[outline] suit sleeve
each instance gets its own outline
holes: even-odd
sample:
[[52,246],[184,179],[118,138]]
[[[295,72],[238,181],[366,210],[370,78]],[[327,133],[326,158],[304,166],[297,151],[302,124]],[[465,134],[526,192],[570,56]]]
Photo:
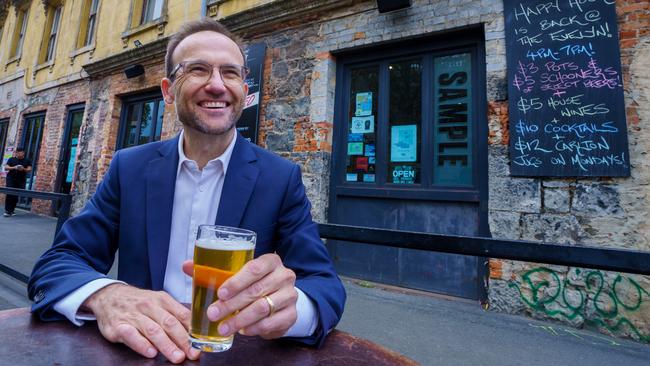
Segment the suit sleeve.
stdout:
[[281,257],[285,266],[293,270],[297,275],[296,286],[312,299],[316,305],[319,314],[318,325],[313,335],[309,337],[292,338],[303,343],[320,347],[324,341],[327,334],[334,328],[341,318],[346,298],[345,290],[339,278],[335,272],[329,255],[319,235],[317,224],[313,222],[310,211],[311,205],[305,193],[305,189],[302,181],[299,167],[294,165],[285,196],[278,222],[278,243],[277,252]]
[[68,219],[55,237],[52,247],[45,252],[36,263],[28,283],[28,297],[33,301],[32,310],[40,319],[48,321],[65,319],[62,315],[54,310],[54,304],[76,289],[91,281],[101,278],[107,278],[106,274],[112,266],[117,248],[117,239],[119,224],[119,205],[120,191],[118,171],[119,163],[119,153],[115,153],[107,173],[94,194],[79,215]]

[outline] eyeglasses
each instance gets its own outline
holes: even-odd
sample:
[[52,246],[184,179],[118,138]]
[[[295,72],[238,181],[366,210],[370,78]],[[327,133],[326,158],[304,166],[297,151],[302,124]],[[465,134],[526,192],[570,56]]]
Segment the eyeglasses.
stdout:
[[218,68],[221,79],[224,84],[239,84],[243,82],[250,71],[246,66],[231,64],[225,64],[216,66],[202,61],[187,61],[176,64],[169,77],[173,82],[177,76],[179,71],[181,71],[181,76],[186,75],[196,81],[202,83],[207,83],[212,77],[214,68]]

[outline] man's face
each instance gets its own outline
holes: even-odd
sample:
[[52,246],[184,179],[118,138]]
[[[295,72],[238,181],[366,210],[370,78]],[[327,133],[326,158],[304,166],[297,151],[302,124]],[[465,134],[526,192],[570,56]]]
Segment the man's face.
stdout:
[[175,103],[177,116],[185,128],[189,128],[205,134],[214,135],[222,135],[230,132],[241,115],[248,90],[248,86],[244,82],[236,83],[224,83],[219,72],[219,66],[228,64],[235,65],[244,65],[244,60],[238,47],[234,41],[223,35],[212,31],[203,31],[188,36],[179,43],[172,56],[174,66],[181,62],[198,61],[214,66],[211,77],[207,82],[199,80],[183,70],[179,70],[173,81],[164,78],[161,85],[166,103]]
[[25,152],[23,151],[17,151],[16,154],[16,158],[21,159],[23,159],[25,156]]

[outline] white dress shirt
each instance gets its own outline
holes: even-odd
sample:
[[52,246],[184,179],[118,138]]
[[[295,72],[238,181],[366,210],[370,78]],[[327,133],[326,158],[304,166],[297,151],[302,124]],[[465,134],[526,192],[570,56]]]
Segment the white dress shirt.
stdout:
[[[210,161],[200,170],[196,162],[187,158],[183,149],[183,132],[180,133],[178,148],[179,158],[174,196],[169,248],[163,288],[175,299],[182,303],[191,303],[192,289],[191,278],[182,272],[182,262],[193,257],[194,244],[199,224],[214,224],[216,218],[225,177],[233,150],[237,139],[234,137],[222,155]],[[90,295],[109,284],[121,281],[103,278],[91,281],[68,295],[54,305],[54,309],[63,315],[76,325],[82,325],[84,320],[96,320],[93,315],[79,312],[79,307]],[[298,337],[309,336],[314,332],[317,325],[318,314],[313,301],[302,291],[296,287],[298,293],[297,308],[297,320],[284,336]]]

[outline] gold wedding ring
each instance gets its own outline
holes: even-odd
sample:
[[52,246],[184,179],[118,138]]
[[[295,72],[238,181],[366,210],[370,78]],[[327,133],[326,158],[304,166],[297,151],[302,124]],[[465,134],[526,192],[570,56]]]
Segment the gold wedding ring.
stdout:
[[265,299],[269,306],[269,314],[266,316],[268,317],[272,316],[275,312],[275,305],[274,303],[269,296],[265,295],[263,298]]

